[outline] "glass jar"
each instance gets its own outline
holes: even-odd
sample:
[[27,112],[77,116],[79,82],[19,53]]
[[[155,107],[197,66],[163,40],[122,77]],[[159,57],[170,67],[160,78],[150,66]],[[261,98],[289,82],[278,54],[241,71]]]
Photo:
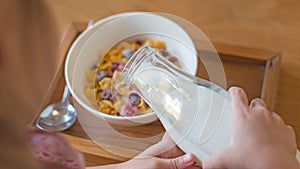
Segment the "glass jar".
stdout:
[[231,123],[230,98],[226,90],[210,82],[190,74],[175,66],[165,58],[161,56],[153,49],[145,45],[137,51],[130,59],[125,66],[122,72],[122,77],[125,84],[137,91],[141,96],[154,111],[164,127],[173,140],[183,151],[193,153],[199,162],[203,161],[212,154],[216,153],[230,145],[232,132]]

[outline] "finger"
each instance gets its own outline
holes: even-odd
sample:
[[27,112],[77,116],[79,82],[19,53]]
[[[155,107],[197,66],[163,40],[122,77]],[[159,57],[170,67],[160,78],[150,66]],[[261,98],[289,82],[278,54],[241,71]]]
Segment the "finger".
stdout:
[[279,123],[284,124],[284,121],[283,120],[277,113],[273,112],[271,114],[274,119],[279,122]]
[[288,125],[285,126],[290,130],[290,132],[293,134],[291,135],[295,135],[295,132],[292,126]]
[[238,87],[231,87],[228,91],[231,97],[231,104],[232,112],[234,117],[239,117],[240,114],[246,113],[245,109],[247,109],[249,104],[247,96],[244,90]]
[[173,141],[167,132],[165,132],[164,136],[163,134],[162,142],[165,144],[170,144],[175,145],[174,141]]
[[293,138],[292,141],[293,139],[295,144],[293,144],[297,146],[296,143],[297,145],[296,140],[296,136],[295,131],[293,127],[289,125],[286,125],[287,128],[291,138]]
[[242,88],[236,87],[232,87],[228,90],[232,100],[233,104],[236,104],[238,106],[247,106],[248,108],[248,100],[247,96],[245,92]]
[[256,98],[251,101],[249,106],[251,109],[255,109],[256,110],[250,112],[257,113],[260,115],[264,115],[265,118],[271,120],[275,118],[271,116],[273,115],[272,114],[268,109],[266,104],[262,99],[258,98]]
[[206,168],[210,168],[208,169],[213,168],[224,169],[229,167],[230,157],[231,153],[227,153],[227,150],[224,150],[219,153],[215,155],[211,156],[204,161],[203,163],[203,167],[204,169]]
[[[291,150],[291,151],[290,153],[295,155],[293,156],[296,156],[299,150],[297,150],[297,146],[296,137],[295,131],[292,126],[288,125],[286,125],[287,129],[288,129],[287,131],[289,135],[288,137],[293,141],[290,143],[289,142],[289,146],[292,146],[288,149]],[[298,154],[299,157],[298,157],[300,161],[300,154]]]
[[262,99],[258,98],[253,99],[250,103],[250,107],[252,108],[257,107],[267,107],[265,103]]
[[173,158],[184,155],[185,153],[179,148],[178,148],[171,138],[167,132],[166,132],[163,137],[161,142],[160,146],[163,151],[159,154],[157,154],[157,157],[164,158]]
[[176,158],[168,159],[162,159],[162,161],[164,164],[160,166],[164,166],[164,168],[169,169],[184,169],[190,167],[192,167],[195,161],[194,156],[191,154],[188,153],[184,155]]
[[[183,155],[183,153],[176,145],[172,140],[168,134],[166,133],[165,133],[161,141],[151,146],[144,151],[140,154],[139,153],[138,157],[151,156],[153,156],[165,158],[172,158],[176,155],[176,157],[180,155]],[[171,154],[174,152],[175,154]]]

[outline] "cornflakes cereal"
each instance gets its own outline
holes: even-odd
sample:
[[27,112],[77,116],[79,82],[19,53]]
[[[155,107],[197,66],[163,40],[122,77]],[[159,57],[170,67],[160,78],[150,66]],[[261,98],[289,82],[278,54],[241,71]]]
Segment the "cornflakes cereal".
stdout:
[[91,87],[90,85],[86,85],[84,89],[84,92],[87,97],[92,105],[95,106],[97,106],[96,95],[96,90],[95,88],[91,88]]
[[84,89],[85,94],[90,101],[92,105],[96,106],[100,112],[107,114],[119,116],[131,116],[140,115],[148,113],[152,111],[151,109],[137,93],[132,93],[122,80],[121,72],[127,62],[135,51],[136,51],[142,46],[147,45],[153,48],[160,54],[167,59],[177,66],[179,65],[177,58],[169,53],[166,49],[166,42],[159,40],[148,40],[146,41],[137,41],[132,43],[124,41],[120,43],[114,48],[108,51],[108,52],[97,65],[96,69],[87,70],[86,73],[87,82]]
[[131,44],[128,42],[123,42],[125,41],[122,42],[118,45],[116,49],[120,51],[122,51],[126,49],[129,49]]
[[120,112],[121,108],[125,103],[124,101],[119,98],[117,99],[116,100],[114,106],[115,106],[115,110],[119,112]]
[[109,50],[108,55],[111,61],[111,62],[115,63],[113,62],[119,62],[122,58],[122,53],[118,50],[114,49],[110,51]]
[[140,102],[137,107],[138,107],[138,109],[141,114],[145,114],[151,111],[151,109],[141,98]]
[[95,82],[96,70],[89,70],[87,71],[86,72],[86,78],[88,83],[94,83]]
[[104,70],[110,67],[111,65],[112,67],[112,62],[107,58],[109,57],[104,57],[100,63],[99,61],[98,67],[100,70]]
[[99,108],[99,112],[100,111],[106,114],[111,114],[114,110],[114,106],[112,102],[108,100],[103,100],[98,103]]
[[101,90],[104,90],[111,89],[111,80],[112,82],[111,78],[106,77],[104,78],[99,82],[99,86]]
[[154,40],[147,40],[149,41],[145,41],[143,45],[147,45],[151,47],[151,48],[158,49],[165,49],[166,47],[166,43],[164,41]]

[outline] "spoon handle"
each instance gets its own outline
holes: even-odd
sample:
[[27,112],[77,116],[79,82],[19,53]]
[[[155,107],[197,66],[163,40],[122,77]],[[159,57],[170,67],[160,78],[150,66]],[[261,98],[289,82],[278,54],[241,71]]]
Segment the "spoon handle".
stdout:
[[69,102],[70,92],[67,85],[66,86],[65,84],[64,91],[61,101],[63,103]]
[[85,29],[90,29],[94,24],[94,20],[90,20],[88,23],[87,28]]

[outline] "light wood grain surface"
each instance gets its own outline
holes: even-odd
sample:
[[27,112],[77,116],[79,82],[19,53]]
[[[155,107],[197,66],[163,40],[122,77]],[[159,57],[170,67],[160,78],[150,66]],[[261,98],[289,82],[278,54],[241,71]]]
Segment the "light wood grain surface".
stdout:
[[[230,0],[219,1],[215,0],[208,1],[200,0],[188,0],[184,1],[176,0],[166,0],[162,1],[158,0],[143,0],[139,1],[129,0],[87,0],[83,1],[79,0],[48,0],[47,4],[53,13],[57,23],[57,29],[60,35],[63,36],[63,32],[70,23],[76,21],[86,22],[90,20],[98,20],[104,17],[117,13],[129,11],[140,11],[163,12],[173,14],[188,20],[201,29],[212,41],[249,47],[268,50],[281,53],[282,57],[279,81],[275,111],[280,114],[287,123],[294,127],[297,135],[298,147],[300,147],[300,87],[300,50],[299,46],[300,42],[300,12],[298,8],[300,5],[300,1],[294,0],[287,1],[283,0],[268,0],[270,1],[248,0],[244,1]],[[57,58],[59,60],[64,58]]]

